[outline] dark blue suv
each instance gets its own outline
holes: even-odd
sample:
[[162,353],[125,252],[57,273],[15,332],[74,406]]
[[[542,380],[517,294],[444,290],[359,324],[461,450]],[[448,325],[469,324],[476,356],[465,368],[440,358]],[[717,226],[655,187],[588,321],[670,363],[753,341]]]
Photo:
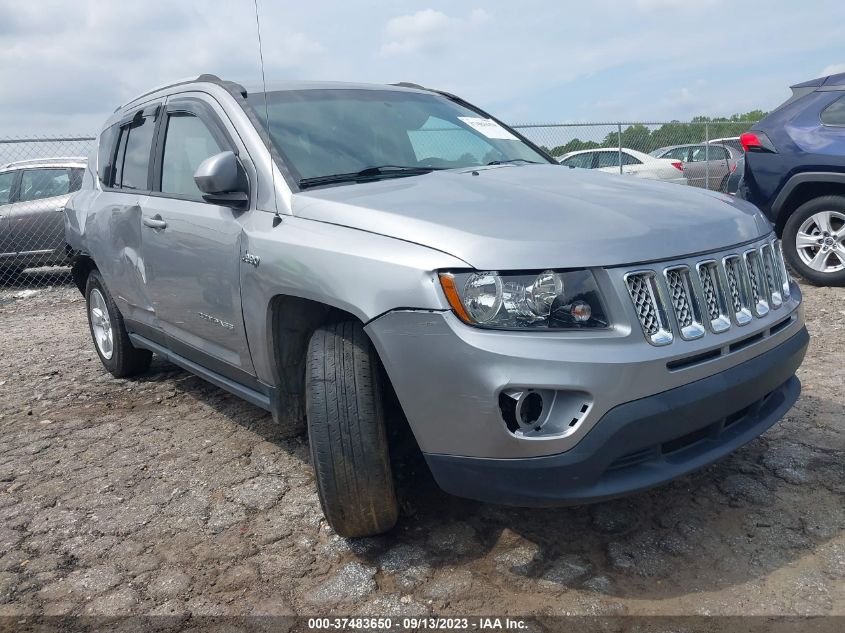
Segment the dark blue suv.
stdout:
[[737,195],[755,204],[769,217],[783,241],[784,253],[791,267],[813,284],[845,286],[845,72],[791,86],[794,95],[740,137],[746,153],[744,177]]

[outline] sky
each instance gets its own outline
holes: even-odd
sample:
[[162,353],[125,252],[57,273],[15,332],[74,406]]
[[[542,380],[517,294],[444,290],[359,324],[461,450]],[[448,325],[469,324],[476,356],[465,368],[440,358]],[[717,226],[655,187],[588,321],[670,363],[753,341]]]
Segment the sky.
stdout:
[[[788,85],[834,72],[845,72],[845,3],[841,0],[685,0],[493,1],[319,0],[314,1],[258,0],[267,79],[317,79],[384,83],[407,81],[456,93],[510,123],[683,120],[698,115],[716,116],[774,107],[790,95]],[[136,95],[158,85],[206,72],[247,84],[261,80],[254,0],[145,0],[141,2],[110,0],[0,0],[0,137],[52,134],[96,134],[110,112]]]

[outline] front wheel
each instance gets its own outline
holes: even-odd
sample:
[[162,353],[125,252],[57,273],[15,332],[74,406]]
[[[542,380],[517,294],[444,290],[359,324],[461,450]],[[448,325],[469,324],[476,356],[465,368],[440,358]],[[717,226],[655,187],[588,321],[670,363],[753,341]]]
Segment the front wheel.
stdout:
[[85,294],[90,332],[98,355],[105,368],[115,377],[120,378],[134,375],[147,371],[153,355],[147,350],[135,348],[130,341],[122,316],[107,289],[99,273],[95,270],[88,275]]
[[346,537],[361,537],[389,531],[397,522],[398,510],[389,456],[382,396],[381,371],[376,353],[361,324],[355,320],[326,324],[315,331],[309,342],[306,363],[306,411],[310,450],[321,504],[325,517],[338,535]]
[[799,207],[791,215],[784,226],[783,235],[784,254],[791,267],[810,283],[822,286],[845,286],[845,196],[823,196],[809,201]]

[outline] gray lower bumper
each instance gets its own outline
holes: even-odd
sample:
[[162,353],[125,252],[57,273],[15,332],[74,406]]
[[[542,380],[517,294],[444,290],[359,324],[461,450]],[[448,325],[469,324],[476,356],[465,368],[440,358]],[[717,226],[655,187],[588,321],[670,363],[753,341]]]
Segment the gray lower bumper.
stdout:
[[[640,331],[620,326],[597,332],[510,332],[483,330],[464,325],[451,312],[395,311],[370,322],[365,329],[376,346],[421,450],[425,453],[486,458],[524,458],[556,455],[576,449],[597,422],[619,405],[658,394],[716,375],[776,348],[803,329],[803,317],[799,306],[800,294],[796,286],[792,303],[755,320],[753,326],[735,327],[725,333],[659,347],[648,344]],[[503,390],[540,389],[551,394],[544,409],[549,417],[542,437],[513,433],[506,425],[498,399]],[[569,426],[575,416],[579,422]]]
[[599,420],[574,449],[558,455],[520,459],[490,459],[431,454],[424,455],[437,482],[448,493],[488,502],[522,506],[574,505],[616,497],[657,485],[695,470],[729,453],[758,436],[778,421],[796,401],[800,392],[800,384],[794,374],[802,361],[810,338],[803,326],[799,332],[777,347],[730,369],[684,386],[615,407]]

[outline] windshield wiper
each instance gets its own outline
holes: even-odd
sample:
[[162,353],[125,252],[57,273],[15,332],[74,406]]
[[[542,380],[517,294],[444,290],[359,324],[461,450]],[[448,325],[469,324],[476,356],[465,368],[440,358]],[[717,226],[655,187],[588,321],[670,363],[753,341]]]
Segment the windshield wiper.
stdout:
[[537,161],[533,161],[525,159],[517,158],[516,159],[500,160],[496,160],[488,162],[487,165],[497,165],[519,163],[517,162],[532,164],[541,164]]
[[365,168],[357,172],[334,174],[300,179],[298,185],[303,189],[320,185],[373,180],[384,178],[410,176],[426,174],[442,168],[432,167],[421,167],[390,165],[383,165]]

